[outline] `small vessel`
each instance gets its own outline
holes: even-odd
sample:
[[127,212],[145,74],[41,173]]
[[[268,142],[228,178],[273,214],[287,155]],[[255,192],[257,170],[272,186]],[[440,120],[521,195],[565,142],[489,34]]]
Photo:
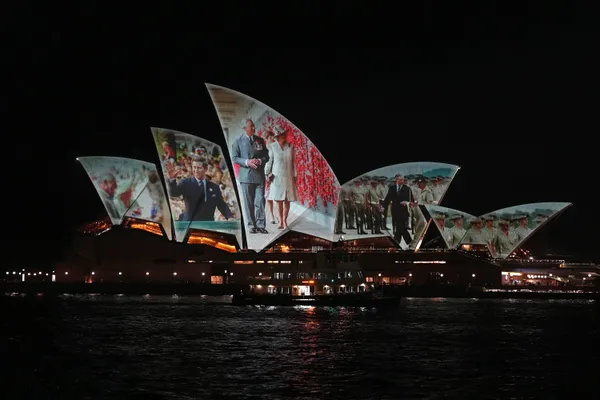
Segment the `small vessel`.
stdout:
[[284,294],[241,294],[233,295],[231,304],[240,306],[249,305],[284,306],[293,306],[297,305],[316,306],[343,307],[397,307],[400,303],[402,297],[390,295],[387,296],[376,293],[370,292],[366,293],[336,294],[305,295],[299,296]]

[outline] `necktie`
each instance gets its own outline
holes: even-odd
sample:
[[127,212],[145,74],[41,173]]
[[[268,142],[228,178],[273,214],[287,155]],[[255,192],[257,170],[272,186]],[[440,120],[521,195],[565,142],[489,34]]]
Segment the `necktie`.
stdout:
[[401,185],[398,185],[397,188],[397,193],[400,193],[401,187]]
[[254,136],[251,136],[249,137],[251,146],[254,148]]
[[204,184],[204,180],[199,180],[201,181],[198,181],[200,189],[200,198],[204,201],[206,201],[206,196]]

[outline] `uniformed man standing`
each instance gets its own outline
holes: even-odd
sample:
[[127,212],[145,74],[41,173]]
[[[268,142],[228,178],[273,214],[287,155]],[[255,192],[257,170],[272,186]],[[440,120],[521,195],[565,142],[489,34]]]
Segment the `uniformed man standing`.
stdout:
[[524,214],[515,216],[514,220],[516,221],[518,225],[514,230],[517,239],[517,243],[519,243],[526,239],[530,235],[532,231],[528,226],[528,216]]
[[444,241],[448,248],[450,248],[451,237],[451,233],[450,231],[445,225],[447,215],[444,213],[437,213],[434,217],[435,222],[442,237]]
[[353,187],[342,187],[342,191],[340,193],[340,198],[343,205],[345,224],[346,229],[356,229],[355,224],[355,207],[354,203],[352,199],[352,193]]
[[443,183],[444,177],[440,176],[431,179],[432,185],[431,189],[434,199],[434,204],[438,204],[441,200],[444,193],[444,187]]
[[[345,204],[344,199],[347,195],[346,190],[342,185],[338,199],[338,204],[336,218],[336,222],[334,235],[342,235],[346,233],[343,231],[344,221],[346,218]],[[347,220],[346,223],[347,225]]]
[[380,197],[378,190],[378,185],[379,181],[374,178],[370,179],[369,198],[369,206],[371,211],[372,221],[371,234],[381,234],[382,219],[380,201],[383,201],[384,197]]
[[516,239],[516,235],[513,230],[511,230],[509,225],[509,221],[503,219],[498,222],[498,230],[495,241],[495,246],[497,253],[496,257],[504,258],[510,255],[517,243]]
[[434,196],[430,187],[427,186],[428,179],[422,175],[415,180],[416,188],[416,192],[417,196],[415,197],[419,204],[423,205],[428,204],[434,204]]
[[363,176],[361,179],[362,183],[361,185],[363,192],[363,204],[362,202],[363,208],[363,228],[367,231],[372,231],[373,227],[373,221],[371,209],[370,204],[370,177]]
[[416,190],[416,201],[411,208],[412,212],[414,225],[413,226],[413,238],[409,246],[410,249],[414,250],[425,231],[427,225],[427,221],[419,205],[429,204],[433,204],[433,196],[430,189],[427,186],[427,178],[423,176],[419,176],[415,178]]
[[463,216],[459,214],[456,214],[451,217],[454,225],[451,229],[450,227],[451,237],[451,247],[456,248],[460,243],[467,231],[463,227]]
[[[382,176],[378,180],[379,183],[376,190],[379,199],[382,201],[384,200],[387,192],[387,178]],[[386,230],[390,230],[387,226],[387,211],[380,207],[381,221],[381,229]]]
[[496,257],[497,252],[496,249],[496,238],[498,230],[494,225],[494,221],[495,219],[494,215],[489,214],[483,218],[485,224],[482,230],[482,236],[487,245],[490,252],[493,257]]
[[362,185],[362,179],[357,178],[353,181],[354,185],[351,192],[352,200],[354,205],[357,234],[367,234],[364,230],[364,217],[365,191]]
[[471,225],[465,235],[460,242],[467,244],[483,245],[487,244],[483,234],[482,227],[482,220],[477,217],[471,219]]

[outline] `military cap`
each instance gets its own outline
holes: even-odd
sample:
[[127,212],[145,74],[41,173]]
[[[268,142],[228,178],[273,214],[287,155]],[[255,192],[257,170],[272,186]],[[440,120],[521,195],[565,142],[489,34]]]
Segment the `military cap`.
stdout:
[[362,182],[361,178],[356,178],[352,180],[352,183],[362,183]]
[[500,219],[498,222],[499,225],[509,225],[509,221],[508,221],[504,219]]
[[415,183],[424,183],[428,181],[428,179],[424,176],[419,176],[415,178]]
[[482,219],[478,217],[473,217],[475,218],[472,218],[470,222],[473,223],[482,223]]
[[368,182],[372,179],[368,178],[370,177],[364,176],[361,178],[360,178],[362,182]]
[[517,214],[511,218],[511,221],[517,221],[519,220],[528,218],[529,217],[525,214]]
[[447,218],[447,214],[442,212],[438,213],[436,213],[434,217],[437,220],[441,219],[445,219]]
[[434,179],[440,180],[444,180],[446,178],[443,176],[439,175]]
[[378,181],[381,182],[387,182],[388,180],[389,179],[383,176],[379,176],[381,177],[378,177]]
[[482,218],[486,221],[490,221],[489,220],[493,221],[495,218],[496,217],[492,214],[490,214],[485,216]]
[[539,214],[538,215],[537,214],[533,220],[535,222],[543,222],[547,220],[548,218],[548,216],[543,215]]
[[461,219],[463,218],[463,215],[457,214],[453,214],[451,217],[452,220]]

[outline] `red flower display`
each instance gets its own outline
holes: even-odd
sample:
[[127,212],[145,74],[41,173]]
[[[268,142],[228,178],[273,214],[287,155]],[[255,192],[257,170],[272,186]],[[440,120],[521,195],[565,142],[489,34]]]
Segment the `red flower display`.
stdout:
[[294,146],[295,152],[295,158],[297,173],[297,186],[301,203],[312,209],[318,208],[319,198],[322,206],[326,209],[328,202],[337,205],[340,186],[331,168],[315,145],[297,128],[290,122],[282,116],[273,117],[269,115],[263,123],[258,135],[262,136],[263,132],[267,130],[273,130],[274,125],[278,125],[288,130],[288,141]]

